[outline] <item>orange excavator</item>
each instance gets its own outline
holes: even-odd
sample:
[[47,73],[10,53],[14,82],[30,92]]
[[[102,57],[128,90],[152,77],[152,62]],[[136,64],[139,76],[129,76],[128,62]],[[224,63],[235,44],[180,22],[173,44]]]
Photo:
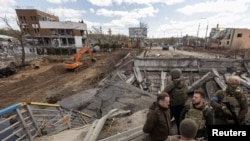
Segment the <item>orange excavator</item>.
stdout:
[[91,61],[94,62],[97,60],[93,57],[93,54],[89,45],[86,46],[86,47],[78,51],[72,60],[68,60],[63,62],[64,65],[63,65],[66,70],[74,70],[76,71],[83,67],[83,63],[81,62],[80,61],[81,56],[85,53],[88,53],[90,58],[91,58]]

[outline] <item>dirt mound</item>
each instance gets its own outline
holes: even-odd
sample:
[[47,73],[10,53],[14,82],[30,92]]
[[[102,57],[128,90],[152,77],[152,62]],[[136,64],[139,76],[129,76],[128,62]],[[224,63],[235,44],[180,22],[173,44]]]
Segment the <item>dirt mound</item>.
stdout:
[[[49,85],[50,82],[52,82],[53,78],[58,79],[58,77],[62,76],[65,72],[62,68],[63,67],[59,64],[60,65],[47,66],[44,68],[42,68],[43,70],[37,72],[33,71],[25,71],[22,73],[20,73],[9,78],[1,82],[0,91],[0,98],[4,100],[5,101],[1,103],[0,107],[2,108],[7,106],[8,105],[12,105],[9,103],[18,102],[23,102],[19,100],[25,99],[26,100],[31,100],[31,98],[25,96],[27,95],[38,89],[44,85]],[[12,99],[17,99],[13,102]]]

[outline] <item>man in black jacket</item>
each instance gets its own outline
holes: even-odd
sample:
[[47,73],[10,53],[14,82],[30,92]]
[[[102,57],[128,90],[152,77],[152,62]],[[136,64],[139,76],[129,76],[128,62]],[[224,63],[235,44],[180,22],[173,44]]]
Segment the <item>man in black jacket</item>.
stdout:
[[148,112],[146,121],[144,125],[143,130],[144,133],[148,133],[148,138],[145,140],[150,141],[163,141],[167,138],[170,133],[171,123],[169,107],[169,102],[170,100],[168,94],[167,94],[163,92],[157,96],[157,101],[152,104],[149,108],[149,112]]

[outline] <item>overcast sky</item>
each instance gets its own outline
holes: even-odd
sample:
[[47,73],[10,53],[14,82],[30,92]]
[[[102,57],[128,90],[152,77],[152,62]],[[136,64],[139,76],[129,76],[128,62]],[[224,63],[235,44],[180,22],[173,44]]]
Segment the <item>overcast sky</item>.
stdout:
[[[87,25],[88,30],[91,30],[91,26],[102,27],[104,33],[108,34],[108,29],[111,28],[113,34],[123,34],[128,35],[128,27],[139,27],[139,23],[140,21],[148,25],[148,37],[152,38],[161,37],[169,37],[173,36],[178,37],[187,35],[185,34],[197,36],[199,26],[199,37],[204,37],[206,32],[206,28],[208,24],[208,35],[212,27],[216,27],[216,23],[222,28],[250,28],[250,0],[0,0],[0,17],[8,17],[9,22],[13,27],[17,28],[15,20],[16,16],[15,10],[17,7],[22,8],[35,8],[58,16],[60,21],[73,21],[77,22],[82,19]],[[0,20],[0,29],[6,25]]]

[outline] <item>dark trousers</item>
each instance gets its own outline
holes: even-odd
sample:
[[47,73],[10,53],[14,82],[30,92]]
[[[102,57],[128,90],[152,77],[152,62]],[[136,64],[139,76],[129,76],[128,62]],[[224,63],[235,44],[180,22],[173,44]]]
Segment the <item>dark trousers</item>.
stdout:
[[171,118],[174,117],[177,128],[177,131],[179,135],[179,131],[180,119],[180,115],[184,107],[184,105],[180,105],[176,106],[170,106],[171,116]]

